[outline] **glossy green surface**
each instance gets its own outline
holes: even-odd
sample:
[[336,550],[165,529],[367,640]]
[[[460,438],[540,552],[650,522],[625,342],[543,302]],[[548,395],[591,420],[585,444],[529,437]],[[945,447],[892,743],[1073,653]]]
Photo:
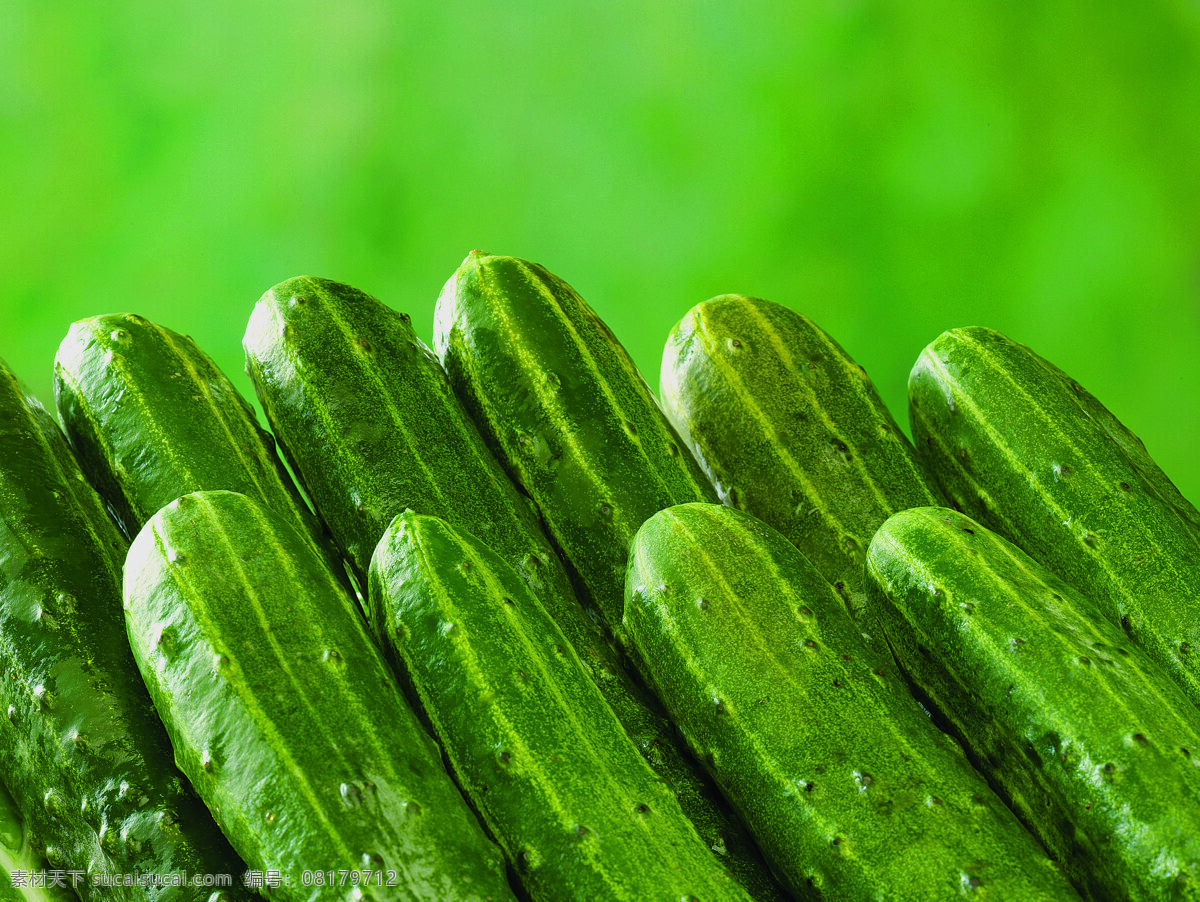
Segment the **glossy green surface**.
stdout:
[[838,343],[808,317],[768,300],[725,294],[694,306],[670,332],[663,354],[660,380],[663,408],[714,483],[724,503],[751,514],[783,533],[836,589],[861,624],[865,598],[863,561],[874,532],[894,511],[942,503],[941,494],[879,396],[867,374]]
[[[31,872],[42,876],[50,868],[44,857],[31,848],[29,833],[15,801],[5,786],[0,782],[0,899],[4,902],[65,902],[79,898],[69,890],[57,885],[61,882],[52,878],[50,886],[34,886]],[[64,875],[65,886],[70,886],[72,880]],[[38,882],[46,883],[43,876]]]
[[630,900],[750,900],[704,844],[672,793],[642,758],[562,634],[517,573],[481,541],[435,518],[404,512],[390,526],[371,561],[370,582],[373,608],[385,617],[387,644],[445,751],[458,782],[506,853],[533,900]]
[[409,709],[351,601],[296,529],[253,499],[228,491],[188,494],[157,513],[134,540],[126,564],[124,590],[126,620],[134,656],[171,737],[179,764],[251,868],[280,870],[288,883],[272,896],[281,900],[358,899],[350,884],[335,890],[303,885],[303,870],[369,870],[394,876],[396,886],[363,888],[364,897],[379,900],[510,900],[500,851],[488,840],[443,767],[437,748]]
[[[127,545],[77,465],[57,424],[36,400],[24,394],[14,374],[0,363],[0,668],[5,676],[0,685],[0,769],[25,818],[33,851],[44,855],[52,867],[86,872],[79,891],[87,899],[208,900],[211,890],[161,887],[159,891],[91,887],[93,877],[126,873],[161,874],[182,869],[190,874],[231,874],[238,885],[243,866],[174,765],[171,745],[138,673],[126,636],[121,610],[121,567]],[[249,897],[242,892],[229,892],[228,899]]]
[[898,662],[950,723],[975,762],[1090,900],[1200,900],[1200,715],[1174,681],[1088,600],[1004,539],[967,517],[944,508],[922,508],[896,514],[877,533],[867,560],[872,605],[877,607]]
[[692,747],[748,823],[786,886],[802,899],[841,900],[1063,900],[1077,898],[1064,877],[966,759],[959,746],[929,723],[889,661],[866,645],[837,594],[784,536],[747,514],[719,505],[687,504],[660,512],[641,527],[631,551],[624,622],[648,677]]
[[673,729],[654,702],[633,684],[616,649],[578,602],[566,572],[539,526],[536,514],[493,457],[447,382],[444,371],[415,335],[407,318],[352,287],[327,280],[303,277],[284,282],[267,292],[254,308],[245,336],[247,367],[277,438],[351,563],[364,576],[376,546],[392,519],[406,509],[441,518],[484,541],[521,574],[569,641],[644,757],[676,792],[683,807],[709,845],[724,851],[730,869],[765,902],[776,897],[774,887],[744,829],[732,818],[680,750]]
[[101,492],[128,536],[133,537],[156,511],[179,496],[197,491],[222,489],[244,493],[264,503],[309,535],[336,574],[342,574],[342,565],[315,515],[306,505],[276,453],[274,438],[258,424],[254,412],[231,383],[194,341],[135,314],[95,316],[72,324],[55,357],[55,401],[66,435],[90,480]]
[[624,576],[630,543],[639,526],[655,512],[677,503],[718,500],[713,488],[681,441],[623,347],[596,313],[567,283],[540,266],[520,259],[473,251],[447,282],[436,305],[433,343],[455,390],[509,476],[536,502],[548,531],[585,592],[615,631],[620,626]]
[[1099,605],[1110,622],[1119,625],[1200,704],[1200,514],[1182,496],[1136,438],[1076,381],[1028,348],[992,330],[975,328],[946,331],[922,352],[909,378],[910,416],[917,450],[929,463],[949,499],[963,511],[1011,541]]

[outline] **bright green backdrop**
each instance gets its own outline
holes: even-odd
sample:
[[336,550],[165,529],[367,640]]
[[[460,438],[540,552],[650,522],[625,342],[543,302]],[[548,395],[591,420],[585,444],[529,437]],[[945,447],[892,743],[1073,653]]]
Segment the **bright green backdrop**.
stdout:
[[385,2],[4,0],[0,17],[0,353],[48,403],[53,352],[73,318],[129,310],[191,334],[251,394],[241,370],[240,337],[253,302],[269,285],[302,272],[350,281],[408,313],[428,339],[435,295],[472,247],[533,258],[573,283],[604,316],[654,385],[667,330],[691,305],[720,292],[757,293],[813,316],[863,363],[902,422],[906,374],[921,348],[947,327],[987,324],[1024,341],[1074,374],[1135,430],[1187,495],[1200,501],[1200,411],[1200,6],[1190,0],[984,0],[803,0],[792,2]]

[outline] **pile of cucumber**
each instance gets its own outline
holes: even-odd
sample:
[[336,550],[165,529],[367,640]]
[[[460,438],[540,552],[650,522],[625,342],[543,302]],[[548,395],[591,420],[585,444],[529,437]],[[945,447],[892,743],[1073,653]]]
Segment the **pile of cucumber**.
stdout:
[[693,307],[667,337],[658,400],[608,327],[566,282],[529,261],[472,251],[437,298],[432,346],[417,337],[408,317],[349,285],[303,276],[274,286],[251,311],[244,355],[267,425],[193,340],[131,313],[73,323],[54,360],[56,420],[0,361],[0,867],[0,899],[181,900],[724,900],[1200,900],[1200,516],[1125,427],[1075,381],[1029,349],[983,327],[949,330],[924,349],[910,376],[910,443],[857,363],[811,319],[770,301],[728,294]]

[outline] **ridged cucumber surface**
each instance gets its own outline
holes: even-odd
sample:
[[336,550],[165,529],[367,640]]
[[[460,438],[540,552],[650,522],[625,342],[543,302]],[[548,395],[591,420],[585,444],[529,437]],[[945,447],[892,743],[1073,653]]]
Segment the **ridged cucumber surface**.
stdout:
[[783,535],[744,512],[716,505],[690,504],[666,509],[644,523],[631,549],[624,624],[649,680],[698,755],[749,824],[784,883],[798,898],[832,900],[1058,900],[1078,898],[1061,872],[967,760],[959,746],[927,720],[889,660],[873,652],[832,588]]
[[0,769],[25,819],[30,847],[54,868],[84,872],[78,892],[86,900],[209,900],[213,890],[184,887],[96,887],[92,881],[120,874],[210,873],[232,875],[236,887],[216,898],[243,899],[250,894],[236,889],[244,867],[173,763],[172,748],[139,674],[126,637],[121,608],[121,569],[127,545],[78,466],[57,424],[38,401],[26,394],[11,371],[0,362],[0,674]]
[[224,489],[254,496],[309,535],[336,575],[343,572],[341,561],[313,512],[308,508],[276,452],[274,438],[259,425],[253,410],[211,359],[191,339],[134,314],[96,316],[73,323],[57,352],[55,363],[55,403],[68,438],[87,475],[99,489],[130,539],[152,515],[175,498],[195,491]]
[[601,900],[750,900],[712,855],[667,788],[641,757],[563,635],[516,572],[483,543],[436,518],[405,512],[393,521],[373,557],[369,578],[373,607],[385,617],[388,648],[410,681],[414,700],[424,712],[446,752],[456,778],[504,850],[533,900]]
[[726,504],[752,514],[784,534],[837,590],[861,624],[865,596],[863,565],[873,532],[894,512],[913,507],[945,504],[940,492],[860,365],[811,319],[782,305],[758,298],[725,294],[694,306],[670,332],[663,354],[660,385],[664,409],[709,476]]
[[[131,546],[125,571],[124,596],[129,637],[137,663],[171,737],[179,765],[217,817],[230,840],[254,869],[278,869],[287,879],[273,897],[283,899],[511,900],[500,850],[489,841],[443,767],[438,750],[404,700],[351,601],[297,530],[258,502],[234,492],[191,493],[165,507],[148,522]],[[369,871],[371,887],[305,885],[304,872]]]
[[[646,760],[676,792],[685,811],[720,858],[762,902],[778,896],[753,843],[683,755],[670,723],[630,678],[618,653],[577,600],[567,573],[539,526],[536,514],[493,457],[446,380],[444,371],[414,333],[408,318],[354,287],[324,279],[301,277],[284,281],[263,295],[252,314],[245,337],[247,368],[278,440],[355,569],[364,575],[375,548],[392,519],[406,509],[440,518],[482,540],[521,574],[568,640]],[[373,611],[372,618],[377,634],[384,628]]]
[[678,503],[718,500],[716,492],[667,419],[629,355],[596,313],[567,283],[540,266],[523,260],[473,251],[445,285],[435,310],[434,345],[456,392],[508,473],[538,505],[549,533],[590,598],[615,631],[620,627],[624,576],[630,543],[641,524],[658,510]]
[[946,331],[922,352],[909,378],[910,415],[914,439],[955,507],[1007,538],[1093,601],[1184,688],[1194,702],[1200,704],[1200,534],[1196,512],[1155,464],[1139,441],[1073,379],[1028,348],[991,329],[971,328]]
[[898,662],[952,726],[972,758],[1090,900],[1200,900],[1200,716],[1182,690],[1088,600],[1007,541],[966,516],[943,508],[924,508],[895,514],[877,533],[866,561],[873,605],[877,607]]

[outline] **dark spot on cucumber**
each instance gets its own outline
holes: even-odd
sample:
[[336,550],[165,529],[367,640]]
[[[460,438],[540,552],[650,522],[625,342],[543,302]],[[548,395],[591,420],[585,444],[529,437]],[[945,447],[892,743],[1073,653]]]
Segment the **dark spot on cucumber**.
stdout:
[[507,605],[514,605],[515,603],[512,598],[507,597],[503,597],[503,603]]
[[357,340],[358,345],[365,351],[369,352],[371,348],[369,341],[365,338],[359,337]]
[[1112,774],[1115,770],[1115,765],[1111,763],[1106,763],[1103,767],[1103,769],[1106,774]]
[[1141,733],[1135,733],[1133,737],[1134,742],[1140,745],[1149,745],[1148,741],[1145,735]]
[[832,685],[836,688],[840,688],[840,684],[838,679],[834,679],[832,683]]
[[1190,758],[1191,756],[1189,751],[1186,747],[1182,747],[1181,750],[1184,756]]
[[411,350],[415,351],[417,350],[417,346],[415,342],[410,341],[408,344]]
[[[1121,626],[1127,634],[1131,634],[1131,624],[1128,615],[1122,614],[1120,620]],[[1124,653],[1120,648],[1118,651]]]
[[1130,492],[1131,488],[1130,484],[1126,482],[1120,482],[1120,489],[1125,492]]
[[1186,654],[1190,653],[1190,644],[1186,641],[1181,643],[1179,648],[1181,654]]
[[669,444],[670,453],[673,457],[677,457],[680,453],[678,445],[673,442]]
[[637,435],[637,429],[636,425],[630,422],[625,422],[624,425],[625,429],[632,435]]
[[835,837],[832,841],[832,845],[836,846],[840,845],[841,839],[840,837]]
[[506,764],[510,762],[511,758],[511,754],[507,751],[505,751],[500,754],[499,759],[502,764]]
[[733,338],[729,340],[729,346],[732,348],[739,348],[742,346],[742,342],[738,338]]
[[851,659],[853,658],[849,655],[843,654],[840,656],[842,660],[847,661],[853,660]]
[[713,753],[709,753],[705,755],[704,761],[706,765],[711,768],[715,768],[715,757]]
[[1038,769],[1042,769],[1044,765],[1043,761],[1041,757],[1031,744],[1027,744],[1024,748],[1025,754],[1034,767]]
[[1125,649],[1121,648],[1117,648],[1117,652],[1122,655],[1128,655],[1128,653]]
[[709,610],[710,605],[707,599],[700,597],[697,602],[697,607],[701,610]]
[[813,648],[817,647],[815,641],[811,639],[807,639],[804,643],[806,647]]
[[584,825],[578,825],[575,831],[577,835],[582,836],[586,835],[589,831]]
[[969,528],[963,526],[962,531],[963,531],[969,534],[974,535],[975,531]]
[[815,370],[817,366],[813,363],[808,363],[807,365],[807,369],[811,370]]
[[637,811],[643,814],[648,813],[650,809],[645,803],[642,803],[637,806]]
[[806,607],[801,607],[801,613],[806,616],[811,615],[811,610]]

